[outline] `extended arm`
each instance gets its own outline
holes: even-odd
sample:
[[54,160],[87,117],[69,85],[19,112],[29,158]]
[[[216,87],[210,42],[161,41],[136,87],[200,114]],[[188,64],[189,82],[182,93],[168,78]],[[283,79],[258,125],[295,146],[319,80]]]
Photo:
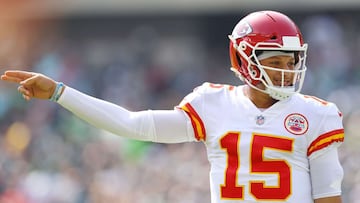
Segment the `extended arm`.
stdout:
[[[84,94],[69,87],[65,87],[61,92],[60,97],[58,101],[61,105],[69,110],[82,119],[97,127],[125,137],[139,140],[169,143],[176,143],[190,141],[194,140],[193,132],[190,124],[184,112],[180,110],[147,111],[131,112],[120,106]],[[6,71],[0,78],[5,81],[14,82],[19,84],[18,90],[27,101],[32,98],[43,99],[50,99],[56,90],[57,82],[46,76],[38,73],[22,71]]]
[[115,104],[89,96],[69,87],[66,87],[58,102],[60,104],[67,109],[72,112],[80,118],[97,127],[111,132],[115,134],[130,138],[139,140],[166,143],[175,143],[193,141],[194,139],[192,128],[190,128],[184,112],[180,110],[158,110],[154,111],[150,110],[145,111],[133,112]]

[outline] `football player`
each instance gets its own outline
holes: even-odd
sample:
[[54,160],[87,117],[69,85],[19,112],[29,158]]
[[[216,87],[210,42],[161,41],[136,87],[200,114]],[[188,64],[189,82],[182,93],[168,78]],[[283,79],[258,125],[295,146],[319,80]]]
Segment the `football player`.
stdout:
[[337,203],[341,203],[341,187],[343,171],[339,161],[337,148],[344,141],[344,131],[342,123],[342,116],[335,104],[321,100],[313,96],[304,95],[300,93],[304,80],[306,69],[305,65],[307,46],[296,24],[284,14],[273,11],[258,11],[250,14],[241,19],[229,36],[230,42],[229,53],[232,66],[231,68],[244,84],[237,86],[222,84],[204,83],[187,96],[172,110],[151,110],[132,112],[120,106],[89,96],[39,73],[20,71],[7,71],[1,76],[2,80],[19,83],[18,91],[28,100],[32,98],[47,99],[58,103],[81,118],[97,127],[128,138],[163,143],[176,143],[197,141],[205,143],[211,168],[210,172],[211,198],[212,203],[248,202]]

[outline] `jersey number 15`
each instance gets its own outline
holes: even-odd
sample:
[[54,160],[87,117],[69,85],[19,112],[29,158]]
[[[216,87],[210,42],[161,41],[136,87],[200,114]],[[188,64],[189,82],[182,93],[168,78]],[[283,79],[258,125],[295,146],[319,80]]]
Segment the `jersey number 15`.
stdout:
[[[285,160],[279,159],[264,159],[264,149],[281,151],[290,153],[293,149],[293,140],[288,138],[265,135],[260,135],[254,134],[252,138],[249,157],[250,159],[250,174],[276,174],[278,177],[278,186],[265,186],[265,180],[262,181],[258,180],[249,181],[249,193],[259,200],[285,200],[291,195],[291,167]],[[223,150],[225,150],[227,154],[227,167],[225,173],[225,177],[224,184],[220,185],[221,193],[221,198],[228,199],[244,199],[244,185],[238,185],[237,182],[238,171],[240,167],[240,152],[238,148],[241,136],[239,132],[229,132],[220,139],[220,144]]]

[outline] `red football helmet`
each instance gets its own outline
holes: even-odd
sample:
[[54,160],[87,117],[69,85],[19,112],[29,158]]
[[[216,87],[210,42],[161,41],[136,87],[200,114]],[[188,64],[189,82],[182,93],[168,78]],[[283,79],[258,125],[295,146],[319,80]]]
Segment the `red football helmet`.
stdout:
[[[294,22],[288,17],[281,13],[273,11],[262,11],[252,13],[243,18],[235,27],[231,35],[229,35],[230,41],[230,52],[231,68],[240,79],[252,87],[268,94],[275,99],[280,100],[288,98],[292,94],[301,90],[305,75],[306,68],[305,64],[307,45],[303,41],[302,35]],[[283,53],[286,55],[290,53],[294,56],[296,65],[294,70],[281,69],[260,65],[259,53],[271,52],[276,53]],[[267,74],[265,70],[275,70],[280,72],[282,79],[281,85],[275,86]],[[291,86],[285,85],[284,76],[287,72],[294,75]],[[262,82],[265,86],[265,89],[260,89],[257,85]]]

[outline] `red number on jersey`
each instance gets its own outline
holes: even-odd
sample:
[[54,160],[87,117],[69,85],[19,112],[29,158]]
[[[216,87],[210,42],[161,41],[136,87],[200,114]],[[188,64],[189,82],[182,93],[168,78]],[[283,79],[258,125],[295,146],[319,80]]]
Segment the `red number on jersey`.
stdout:
[[243,191],[244,187],[242,186],[238,186],[236,182],[237,178],[237,172],[239,168],[239,156],[238,147],[240,135],[239,133],[227,133],[220,141],[221,147],[227,151],[227,168],[225,174],[225,184],[221,186],[221,194],[222,198],[241,199],[243,198]]
[[[276,174],[278,177],[278,185],[269,187],[265,186],[265,181],[249,181],[250,191],[249,191],[257,200],[284,200],[288,198],[291,193],[291,166],[284,160],[279,159],[273,160],[264,158],[264,150],[278,150],[288,152],[292,152],[293,140],[288,138],[265,135],[254,135],[251,144],[250,159],[251,165],[249,174]],[[240,133],[230,132],[221,138],[220,143],[222,148],[226,150],[227,154],[227,167],[225,173],[225,182],[220,186],[221,192],[221,197],[227,199],[244,199],[244,186],[237,185],[237,177],[241,159],[239,161],[240,153],[238,148],[240,139]]]
[[318,102],[322,104],[323,105],[327,105],[328,103],[328,102],[319,98],[314,96],[304,95],[305,98],[309,98],[313,99]]
[[212,88],[222,88],[227,87],[229,91],[230,90],[234,90],[235,88],[235,87],[231,85],[217,84],[210,83],[209,86]]

